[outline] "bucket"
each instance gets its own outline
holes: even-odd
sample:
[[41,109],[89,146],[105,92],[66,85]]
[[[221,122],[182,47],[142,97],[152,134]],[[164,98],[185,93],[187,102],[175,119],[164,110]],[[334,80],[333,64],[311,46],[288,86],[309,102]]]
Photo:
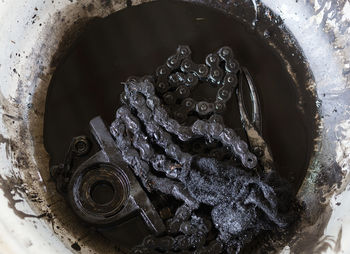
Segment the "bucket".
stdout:
[[[44,124],[45,106],[49,84],[59,62],[84,28],[96,17],[106,17],[115,12],[148,4],[149,0],[114,0],[48,1],[24,0],[19,2],[6,0],[0,3],[0,114],[0,253],[7,253],[114,253],[119,252],[115,245],[81,224],[61,196],[57,194],[48,170],[50,157],[44,146]],[[267,43],[283,60],[283,64],[297,86],[314,96],[314,118],[317,128],[306,171],[297,192],[297,197],[305,208],[302,219],[291,240],[281,249],[280,253],[349,253],[350,217],[349,157],[350,153],[350,50],[349,42],[350,24],[350,3],[346,1],[304,1],[270,0],[254,1],[190,0],[185,1],[212,8],[229,15],[250,27],[251,31],[265,38]],[[302,74],[297,67],[298,60],[306,71]],[[272,33],[268,25],[274,23],[276,28]],[[309,107],[301,101],[300,108]],[[278,39],[272,35],[278,34]]]

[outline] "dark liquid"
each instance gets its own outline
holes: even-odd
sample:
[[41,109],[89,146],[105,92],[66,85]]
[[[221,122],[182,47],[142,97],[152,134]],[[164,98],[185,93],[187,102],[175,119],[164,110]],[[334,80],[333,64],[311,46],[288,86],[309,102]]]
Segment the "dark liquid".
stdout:
[[[304,113],[297,108],[298,98],[294,83],[278,54],[266,42],[263,38],[231,17],[210,8],[187,3],[160,1],[126,9],[103,19],[96,19],[87,26],[85,31],[58,66],[50,85],[46,104],[44,136],[46,149],[51,155],[51,164],[61,163],[72,138],[87,132],[89,122],[94,116],[101,115],[107,124],[111,123],[120,104],[120,94],[123,88],[120,83],[132,75],[141,76],[154,73],[156,67],[164,63],[167,57],[174,53],[178,45],[189,45],[193,53],[193,59],[198,63],[204,63],[205,56],[225,45],[230,46],[239,62],[249,70],[257,87],[262,106],[263,134],[272,150],[278,172],[293,184],[293,189],[297,191],[305,175],[312,151],[315,125],[313,121],[314,115],[311,107],[304,108]],[[235,129],[239,134],[244,135],[240,122],[236,100],[232,99],[225,115],[225,123]],[[306,89],[300,93],[309,105],[314,104]],[[212,92],[204,96],[215,97]],[[295,70],[299,68],[296,63]]]

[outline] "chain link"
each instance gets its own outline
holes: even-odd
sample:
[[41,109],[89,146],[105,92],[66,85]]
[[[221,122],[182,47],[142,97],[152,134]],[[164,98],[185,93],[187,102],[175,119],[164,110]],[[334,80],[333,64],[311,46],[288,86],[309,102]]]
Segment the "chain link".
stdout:
[[[156,190],[185,202],[177,210],[172,218],[167,221],[167,227],[169,235],[161,237],[150,237],[145,239],[143,244],[133,249],[133,253],[158,253],[167,252],[196,253],[200,254],[209,253],[221,253],[224,247],[220,238],[208,241],[208,233],[212,227],[211,222],[205,223],[203,219],[194,215],[194,210],[198,209],[200,203],[216,206],[218,201],[196,196],[194,191],[187,188],[191,177],[201,178],[200,174],[190,172],[194,162],[194,157],[191,153],[221,160],[233,157],[245,167],[251,169],[257,165],[257,157],[249,151],[248,144],[239,137],[233,129],[225,127],[223,118],[221,114],[225,111],[227,103],[235,91],[238,81],[239,64],[233,57],[233,51],[228,47],[223,47],[216,52],[208,55],[205,60],[206,64],[197,64],[192,61],[190,48],[186,46],[179,46],[175,54],[168,58],[165,64],[157,68],[154,76],[130,77],[125,83],[124,92],[121,96],[121,100],[125,105],[117,110],[116,118],[109,129],[116,140],[116,144],[122,153],[124,160],[129,164],[148,191]],[[197,101],[191,97],[195,88],[201,83],[207,83],[218,88],[215,101]],[[163,173],[167,177],[161,177],[154,174],[153,170]],[[161,148],[162,152],[154,150],[153,145]],[[262,191],[267,193],[270,189],[265,187]],[[220,227],[216,225],[222,235]],[[189,252],[193,248],[196,252]]]

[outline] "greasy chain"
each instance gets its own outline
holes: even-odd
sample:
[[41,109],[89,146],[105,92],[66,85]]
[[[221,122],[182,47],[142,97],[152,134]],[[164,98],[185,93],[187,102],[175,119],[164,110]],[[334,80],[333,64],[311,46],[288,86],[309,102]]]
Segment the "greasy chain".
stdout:
[[[141,78],[131,77],[125,83],[134,90],[142,94],[147,103],[140,105],[135,105],[135,110],[147,111],[149,115],[147,118],[153,118],[158,125],[162,127],[167,131],[175,135],[182,141],[187,141],[196,137],[196,135],[203,135],[210,140],[215,140],[230,148],[233,153],[240,159],[243,165],[248,168],[254,168],[258,162],[256,156],[249,151],[247,143],[238,136],[233,129],[225,128],[221,114],[225,111],[227,102],[235,91],[238,83],[238,73],[240,69],[238,62],[234,59],[232,49],[228,47],[223,47],[219,49],[217,53],[209,54],[206,58],[206,64],[195,64],[191,59],[191,49],[187,46],[179,46],[175,54],[169,57],[164,65],[157,68],[155,77],[151,76],[145,76]],[[197,101],[190,97],[192,91],[200,82],[210,83],[218,87],[216,98],[214,102],[201,101]],[[195,112],[198,114],[198,118],[188,117],[188,115]],[[121,96],[122,101],[127,102],[125,91]],[[194,122],[191,126],[185,125],[186,120]],[[209,120],[203,119],[197,119],[208,116],[210,116]],[[161,98],[167,107],[162,106],[160,99]]]
[[[120,99],[125,105],[117,110],[116,119],[109,129],[116,140],[116,144],[122,153],[124,160],[133,168],[134,172],[148,191],[156,190],[184,201],[183,205],[177,210],[174,217],[168,225],[169,234],[179,232],[185,234],[173,237],[169,236],[158,238],[150,237],[144,241],[144,246],[135,249],[134,253],[154,253],[157,246],[161,246],[168,250],[182,250],[184,254],[190,246],[196,246],[196,253],[221,253],[223,247],[220,241],[212,240],[209,246],[204,247],[205,237],[210,230],[211,225],[204,222],[202,218],[193,215],[193,211],[199,207],[199,202],[190,195],[184,186],[191,167],[193,156],[189,153],[183,151],[178,143],[174,141],[173,136],[183,142],[204,138],[211,143],[220,143],[238,158],[244,167],[251,169],[257,165],[257,157],[249,151],[248,144],[237,135],[234,130],[225,127],[221,114],[226,108],[226,104],[236,89],[238,82],[238,75],[241,70],[238,62],[234,59],[232,50],[228,47],[224,47],[206,57],[206,64],[196,64],[190,59],[191,53],[189,46],[179,46],[175,54],[169,57],[164,65],[158,67],[155,76],[131,77],[124,83],[125,87]],[[218,88],[215,101],[197,101],[190,97],[192,92],[199,82],[208,83]],[[154,150],[152,143],[162,148],[165,154],[159,154]],[[156,171],[165,173],[166,177],[160,177],[151,173],[151,167]]]

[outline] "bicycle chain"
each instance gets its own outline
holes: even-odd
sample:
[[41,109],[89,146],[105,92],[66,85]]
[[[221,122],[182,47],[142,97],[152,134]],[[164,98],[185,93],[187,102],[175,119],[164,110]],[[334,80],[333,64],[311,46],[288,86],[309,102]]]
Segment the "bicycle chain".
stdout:
[[[125,83],[146,97],[149,110],[141,109],[148,111],[147,115],[154,116],[155,121],[169,132],[178,136],[181,141],[187,141],[193,138],[196,134],[213,133],[205,136],[211,140],[216,140],[231,148],[232,152],[237,155],[245,167],[252,168],[256,166],[257,161],[256,156],[249,151],[248,146],[232,129],[225,128],[221,115],[226,107],[226,103],[231,97],[237,85],[237,73],[240,71],[238,62],[234,60],[232,50],[228,47],[222,47],[217,53],[209,54],[206,58],[206,62],[215,63],[208,66],[204,64],[195,64],[190,58],[191,52],[188,46],[179,46],[175,54],[168,58],[165,65],[158,67],[156,73],[156,79],[152,76],[145,76],[141,78],[131,77]],[[183,96],[178,98],[175,93],[183,88],[193,89],[198,83],[198,81],[204,81],[209,84],[214,78],[219,86],[215,102],[211,102],[203,101],[197,102],[192,98]],[[191,112],[197,112],[199,118],[203,118],[202,122],[196,122],[191,126],[182,125],[182,121],[177,121],[180,113],[185,120]],[[169,105],[174,105],[177,100],[176,104],[184,106],[174,112],[170,112]],[[161,105],[161,101],[156,94],[157,91],[162,96],[163,102],[169,107],[166,108]],[[183,78],[179,79],[183,84],[176,86],[179,82],[173,83],[174,76]],[[216,70],[223,75],[223,79],[219,82],[220,78],[215,75]],[[122,95],[122,101],[126,102],[125,91]],[[220,64],[224,64],[226,73],[220,68]],[[186,82],[184,77],[191,77],[191,82]],[[186,96],[191,94],[185,91]],[[147,84],[140,86],[142,82]],[[208,120],[204,118],[211,116]],[[162,87],[161,92],[158,87]],[[180,72],[179,67],[184,73]]]
[[[221,115],[226,108],[226,104],[230,99],[235,91],[238,81],[239,64],[233,57],[233,51],[228,47],[224,47],[206,57],[206,64],[196,64],[191,59],[191,49],[187,46],[179,46],[175,54],[169,57],[164,65],[158,67],[155,76],[131,77],[124,83],[125,87],[120,99],[125,105],[117,110],[116,119],[109,129],[116,140],[116,144],[122,153],[124,160],[129,164],[148,191],[156,190],[184,201],[183,205],[177,210],[174,217],[168,225],[168,232],[177,234],[193,215],[193,211],[198,208],[199,204],[188,192],[185,187],[185,179],[190,171],[193,157],[190,153],[186,152],[173,140],[174,135],[179,141],[191,143],[195,140],[204,139],[208,141],[206,145],[200,142],[193,144],[189,150],[196,154],[204,153],[206,148],[210,150],[209,155],[218,158],[224,158],[231,151],[246,168],[253,169],[257,164],[257,157],[250,152],[247,144],[231,129],[225,127],[223,119]],[[212,241],[208,247],[203,248],[205,238],[208,232],[201,227],[190,236],[185,236],[181,238],[167,236],[152,241],[148,239],[139,249],[135,248],[134,253],[157,253],[153,250],[148,252],[150,243],[155,241],[159,244],[164,242],[168,243],[166,250],[181,250],[184,254],[189,246],[195,246],[198,253],[207,253],[211,247],[211,253],[221,253],[223,246],[216,240]],[[199,82],[205,82],[218,87],[215,101],[197,101],[190,97],[192,92]],[[165,154],[156,153],[152,147],[151,142],[162,148]],[[157,176],[151,173],[151,167],[157,171],[165,173],[167,178]],[[190,125],[181,124],[191,117],[195,121]],[[170,110],[172,106],[179,106],[175,113]],[[224,147],[216,147],[219,142]],[[204,224],[198,222],[198,227]],[[210,143],[214,145],[210,149]]]
[[[239,70],[239,64],[233,57],[233,51],[228,47],[223,47],[216,53],[209,54],[206,58],[206,64],[196,64],[190,59],[191,51],[188,46],[179,46],[175,55],[169,57],[165,64],[157,68],[156,75],[157,78],[156,87],[157,92],[163,97],[165,104],[172,105],[179,99],[181,107],[174,112],[174,116],[179,122],[183,123],[188,114],[195,111],[201,116],[205,116],[214,113],[219,114],[223,113],[226,107],[226,102],[231,98],[232,94],[238,83],[236,74]],[[215,102],[197,101],[189,97],[191,92],[197,85],[199,81],[205,81],[220,86],[217,93]],[[226,72],[221,69],[220,65],[223,61]],[[181,71],[176,71],[179,67]]]

